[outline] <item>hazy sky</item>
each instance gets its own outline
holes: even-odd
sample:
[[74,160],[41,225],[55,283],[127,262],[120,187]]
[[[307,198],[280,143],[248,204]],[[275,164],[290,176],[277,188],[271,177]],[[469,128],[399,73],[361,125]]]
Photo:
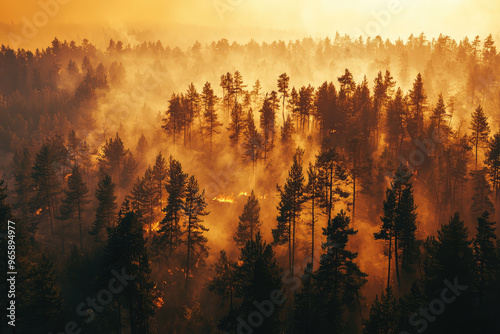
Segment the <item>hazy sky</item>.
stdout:
[[[411,33],[419,34],[423,32],[432,37],[442,33],[458,38],[492,33],[496,36],[500,30],[499,16],[500,12],[500,3],[496,0],[293,0],[145,0],[138,1],[126,0],[58,0],[65,3],[59,5],[51,16],[46,24],[40,24],[40,30],[53,28],[63,24],[70,24],[135,28],[144,27],[170,26],[177,23],[215,28],[228,32],[255,27],[299,32],[318,36],[333,35],[337,32],[359,35],[380,35],[385,38],[395,39],[402,36],[405,40]],[[54,4],[56,0],[23,0],[13,1],[3,0],[0,6],[0,23],[24,23],[23,19],[33,22],[43,23],[43,4]],[[4,41],[6,32],[1,31],[0,40]]]

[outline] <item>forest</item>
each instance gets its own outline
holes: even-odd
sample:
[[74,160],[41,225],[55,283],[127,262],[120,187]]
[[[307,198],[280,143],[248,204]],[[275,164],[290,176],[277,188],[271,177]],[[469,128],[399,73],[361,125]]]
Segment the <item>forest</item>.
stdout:
[[[9,290],[8,272],[10,224],[15,222],[16,278],[16,333],[115,333],[124,334],[175,333],[302,334],[325,333],[367,334],[462,333],[500,333],[500,234],[496,223],[500,217],[500,58],[493,35],[456,40],[445,34],[429,40],[424,33],[393,41],[379,37],[364,39],[336,33],[330,37],[268,42],[219,40],[205,45],[197,41],[189,47],[164,46],[161,41],[133,44],[111,39],[107,48],[99,48],[86,38],[79,42],[55,39],[44,49],[28,50],[0,46],[0,201],[1,291]],[[1,292],[0,308],[8,311],[9,299]],[[3,321],[0,333],[11,333],[7,322]]]

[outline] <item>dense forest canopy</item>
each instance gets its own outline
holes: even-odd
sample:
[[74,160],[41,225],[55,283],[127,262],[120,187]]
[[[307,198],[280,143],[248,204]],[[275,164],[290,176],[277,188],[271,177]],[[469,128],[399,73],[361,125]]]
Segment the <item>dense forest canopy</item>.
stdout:
[[[60,332],[72,321],[85,333],[422,333],[494,333],[500,329],[495,317],[500,313],[500,246],[497,225],[500,215],[500,58],[492,35],[456,40],[444,35],[428,41],[424,33],[395,41],[339,35],[318,39],[238,43],[223,39],[207,44],[196,42],[187,48],[164,45],[159,41],[132,45],[113,38],[103,50],[85,38],[82,42],[54,40],[45,49],[27,50],[1,45],[0,62],[0,213],[3,232],[9,219],[17,222],[18,276],[18,323],[19,333]],[[123,288],[99,306],[81,302],[96,296],[120,276]]]

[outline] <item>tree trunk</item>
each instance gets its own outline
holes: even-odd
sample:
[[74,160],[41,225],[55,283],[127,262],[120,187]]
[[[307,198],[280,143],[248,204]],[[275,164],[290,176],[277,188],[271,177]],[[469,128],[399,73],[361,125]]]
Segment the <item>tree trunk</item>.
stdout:
[[82,229],[81,212],[80,202],[79,204],[78,202],[78,217],[79,225],[80,243],[80,250],[83,250],[83,244]]
[[191,238],[191,217],[189,217],[188,220],[188,228],[187,247],[187,256],[186,267],[185,288],[187,291],[188,285],[189,276],[190,266],[190,258]]
[[292,222],[290,220],[288,225],[289,232],[288,240],[289,246],[288,248],[289,252],[289,267],[293,277],[292,257],[292,225],[291,227]]
[[354,225],[355,216],[356,198],[356,185],[357,161],[356,152],[355,151],[354,156],[353,167],[354,165],[353,172],[353,207],[352,222]]
[[389,238],[389,242],[388,259],[388,271],[387,286],[387,290],[390,286],[391,268],[392,250],[392,232],[390,232]]
[[395,259],[395,266],[397,281],[399,287],[400,284],[399,265],[398,260],[398,237],[396,231],[394,234],[394,241]]
[[313,184],[313,188],[312,193],[313,193],[312,198],[312,221],[311,225],[312,229],[311,252],[311,262],[312,270],[314,270],[314,256],[315,236],[315,210],[314,212],[315,206],[315,187]]

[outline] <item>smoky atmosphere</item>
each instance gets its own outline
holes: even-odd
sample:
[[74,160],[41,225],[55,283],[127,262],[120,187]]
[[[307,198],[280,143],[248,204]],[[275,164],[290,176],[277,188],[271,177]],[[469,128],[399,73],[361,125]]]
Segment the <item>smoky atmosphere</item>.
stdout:
[[358,0],[350,1],[148,0],[140,1],[23,0],[0,3],[0,294],[1,334],[432,334],[500,334],[500,176],[500,42],[499,3],[485,0]]

